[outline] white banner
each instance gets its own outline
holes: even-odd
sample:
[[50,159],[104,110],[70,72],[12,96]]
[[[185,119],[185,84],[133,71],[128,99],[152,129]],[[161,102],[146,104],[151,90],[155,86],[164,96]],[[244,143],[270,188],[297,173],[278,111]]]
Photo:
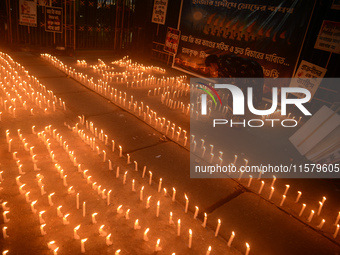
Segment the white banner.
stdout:
[[21,25],[37,27],[37,0],[19,0],[19,24]]
[[[294,79],[291,80],[290,87],[300,87],[308,89],[311,93],[311,97],[312,99],[319,86],[327,70],[327,69],[318,66],[308,62],[304,60],[302,60],[300,65],[295,75]],[[298,97],[303,96],[305,95],[299,94],[294,94]]]
[[166,14],[167,10],[168,0],[155,0],[154,3],[153,13],[152,18],[152,22],[154,23],[161,24],[165,24]]

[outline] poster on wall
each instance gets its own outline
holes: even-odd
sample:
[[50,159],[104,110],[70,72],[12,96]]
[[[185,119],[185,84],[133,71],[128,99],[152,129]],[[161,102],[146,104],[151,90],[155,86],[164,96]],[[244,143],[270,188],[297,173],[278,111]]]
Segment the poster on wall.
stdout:
[[333,2],[331,8],[331,9],[340,10],[340,0],[333,0]]
[[170,53],[176,54],[177,52],[180,35],[180,30],[179,30],[172,28],[168,27],[165,42],[164,51],[166,51]]
[[[302,60],[298,69],[295,75],[294,79],[291,80],[290,86],[293,87],[299,87],[308,89],[311,93],[311,97],[312,99],[319,86],[327,70],[327,69],[318,66],[314,64],[308,62],[304,60]],[[302,97],[305,95],[299,94],[294,94],[298,97]]]
[[22,25],[36,27],[37,25],[37,0],[19,0],[19,24]]
[[339,54],[340,52],[340,22],[337,22],[324,20],[321,27],[314,47],[317,49]]
[[206,1],[195,0],[183,2],[182,14],[180,24],[181,35],[177,54],[172,67],[192,73],[197,76],[214,77],[205,65],[205,58],[212,53],[219,57],[225,54],[234,55],[256,61],[262,66],[265,78],[289,78],[293,75],[314,6],[314,2],[306,0],[301,0],[290,2],[282,0],[266,1],[262,0]]
[[46,21],[45,27],[45,31],[48,32],[53,32],[62,33],[63,25],[63,21],[62,23],[63,17],[62,19],[63,10],[62,8],[54,7],[46,7],[45,14],[45,23]]
[[162,24],[164,25],[165,23],[166,16],[167,10],[168,0],[155,0],[154,3],[153,10],[152,21],[153,23]]

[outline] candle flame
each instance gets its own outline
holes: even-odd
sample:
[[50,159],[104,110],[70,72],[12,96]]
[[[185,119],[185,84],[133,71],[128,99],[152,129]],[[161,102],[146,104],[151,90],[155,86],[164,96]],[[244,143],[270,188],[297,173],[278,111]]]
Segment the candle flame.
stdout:
[[186,194],[185,193],[185,198],[188,202],[188,198]]
[[144,233],[145,236],[149,231],[149,228],[147,228]]
[[211,246],[209,246],[208,249],[208,251],[211,251]]
[[192,231],[193,230],[189,229],[189,235],[192,235]]
[[102,230],[103,229],[105,225],[101,225],[99,229]]
[[86,242],[88,238],[84,238],[86,239],[81,239],[82,244],[83,243]]
[[79,229],[81,225],[79,225],[73,229],[78,230]]

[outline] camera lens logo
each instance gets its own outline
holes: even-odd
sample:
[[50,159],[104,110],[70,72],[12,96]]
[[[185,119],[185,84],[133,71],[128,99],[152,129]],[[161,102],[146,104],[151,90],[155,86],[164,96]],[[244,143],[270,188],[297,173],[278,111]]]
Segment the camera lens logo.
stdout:
[[[208,94],[211,97],[216,107],[217,103],[216,100],[212,94],[211,92],[204,88],[200,87],[197,88],[200,89],[207,93],[201,95],[201,114],[203,115],[207,115],[207,95]],[[222,105],[222,101],[216,90],[211,86],[201,82],[198,82],[196,83],[204,86],[210,89],[217,97],[221,105]]]

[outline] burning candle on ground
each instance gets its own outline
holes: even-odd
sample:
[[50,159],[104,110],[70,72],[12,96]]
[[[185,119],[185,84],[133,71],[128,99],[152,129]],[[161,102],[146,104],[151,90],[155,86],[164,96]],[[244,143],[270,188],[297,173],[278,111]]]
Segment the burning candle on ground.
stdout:
[[130,209],[128,209],[125,214],[125,217],[127,220],[130,219],[129,216]]
[[160,239],[158,239],[156,243],[155,250],[155,252],[163,250],[162,249],[160,246]]
[[197,207],[196,205],[195,208],[194,219],[196,219],[198,215],[199,209],[198,205]]
[[87,238],[83,239],[81,239],[81,253],[85,253],[85,243],[87,240]]
[[231,248],[231,245],[235,236],[235,232],[233,230],[232,233],[229,239],[227,244],[229,248],[230,246]]
[[207,215],[208,214],[204,213],[204,220],[202,226],[204,229],[206,227],[207,219]]
[[147,235],[149,231],[149,228],[147,228],[144,232],[143,239],[144,241],[148,241],[149,240]]
[[340,219],[340,210],[338,214],[338,215],[334,224],[335,225],[337,225]]
[[258,194],[261,194],[262,191],[265,183],[263,182],[265,181],[261,181],[261,184]]
[[102,236],[107,236],[107,234],[103,229],[105,225],[101,225],[99,229],[99,235]]
[[110,190],[109,192],[108,190],[107,197],[107,205],[110,205],[110,197],[112,190]]
[[153,184],[152,183],[152,173],[153,172],[149,171],[149,185]]
[[189,240],[188,247],[191,248],[192,244],[192,231],[193,230],[189,229]]
[[143,194],[144,186],[142,186],[140,190],[140,201],[144,200],[143,199]]
[[150,195],[147,199],[146,206],[146,208],[149,208],[150,206],[150,201],[151,197]]
[[46,225],[47,224],[42,224],[41,226],[40,224],[40,228],[41,234],[42,236],[46,235],[46,233],[44,229],[44,228]]
[[314,215],[314,210],[311,210],[311,212],[307,220],[307,222],[311,222]]
[[39,221],[41,225],[44,224],[45,224],[45,222],[43,218],[42,219],[42,215],[46,212],[44,211],[40,211],[39,214]]
[[67,215],[63,216],[63,225],[68,225],[69,224],[69,220],[68,222],[67,218],[69,215],[70,214],[65,214]]
[[272,185],[271,188],[270,194],[268,198],[268,200],[271,200],[272,196],[274,192],[274,188]]
[[246,245],[246,251],[245,255],[249,255],[250,250],[250,246],[247,242]]
[[299,203],[297,202],[300,200],[302,193],[301,191],[296,192],[298,193],[297,197],[295,201],[295,203]]
[[158,191],[160,194],[161,190],[162,182],[162,178],[160,178],[158,187]]
[[169,225],[170,225],[174,224],[173,220],[173,216],[172,212],[170,212],[169,221]]
[[3,227],[2,230],[4,240],[5,239],[9,237],[7,233],[7,227]]
[[134,224],[134,229],[136,230],[141,228],[141,226],[139,226],[139,222],[137,218]]
[[181,221],[182,220],[178,219],[177,226],[177,236],[180,236],[181,228]]
[[79,193],[77,193],[76,198],[76,208],[79,209]]
[[215,233],[215,237],[217,237],[221,226],[221,221],[222,220],[218,219],[218,223]]
[[122,146],[119,145],[119,157],[122,157]]
[[126,180],[127,172],[128,172],[127,170],[124,174],[123,181],[124,186],[126,184]]
[[282,198],[280,205],[281,206],[283,206],[284,203],[286,198],[286,195],[283,195]]
[[207,251],[206,254],[206,255],[210,255],[211,251],[211,246],[209,246]]
[[114,243],[110,240],[111,234],[110,232],[110,234],[106,236],[106,245],[109,246],[113,244]]
[[47,194],[46,193],[44,189],[44,185],[42,185],[41,188],[41,195]]
[[322,229],[323,226],[325,222],[325,219],[322,219],[320,223],[317,227],[318,229]]
[[36,200],[32,202],[31,203],[31,211],[34,213],[38,212],[36,211],[38,210],[34,208],[34,206],[37,202],[37,200]]
[[277,176],[273,175],[273,179],[271,185],[271,187],[274,187],[275,181],[276,181],[276,177]]
[[189,200],[186,194],[185,195],[186,202],[185,209],[185,213],[189,212],[188,211]]
[[86,213],[86,202],[83,202],[83,217],[85,217]]
[[57,213],[58,217],[63,217],[63,215],[61,211],[62,206],[61,205],[57,207]]
[[160,203],[160,201],[158,201],[157,204],[156,217],[159,217]]
[[119,249],[115,251],[115,255],[119,255],[119,254],[121,250]]
[[146,170],[146,166],[143,167],[142,178],[146,177],[145,176]]
[[96,219],[96,215],[99,213],[93,213],[92,216],[92,224],[96,224],[97,223]]
[[321,212],[323,206],[323,202],[321,201],[319,201],[319,206],[317,214],[319,216]]
[[175,202],[176,190],[174,187],[173,189],[172,202]]
[[340,226],[338,223],[335,231],[333,235],[334,240],[337,236],[339,231]]
[[304,211],[306,207],[306,204],[303,204],[299,214],[299,218],[301,216]]
[[287,184],[286,186],[285,184],[286,188],[283,195],[287,195],[287,193],[290,187],[291,186]]
[[123,212],[122,205],[119,205],[117,208],[117,212],[118,214],[122,214]]
[[77,232],[79,230],[80,226],[79,224],[78,226],[74,228],[74,239],[80,239],[80,237]]
[[52,196],[56,193],[52,193],[48,195],[48,201],[50,206],[53,206],[54,205],[52,201]]

